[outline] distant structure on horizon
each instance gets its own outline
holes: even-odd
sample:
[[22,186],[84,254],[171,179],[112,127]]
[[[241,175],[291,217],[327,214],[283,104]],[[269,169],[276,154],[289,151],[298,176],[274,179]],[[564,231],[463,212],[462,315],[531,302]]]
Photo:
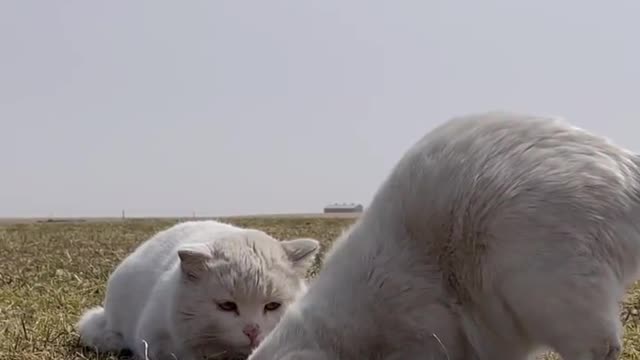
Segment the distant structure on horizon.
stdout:
[[363,207],[361,204],[349,203],[336,203],[328,205],[324,209],[324,213],[359,213],[363,212]]

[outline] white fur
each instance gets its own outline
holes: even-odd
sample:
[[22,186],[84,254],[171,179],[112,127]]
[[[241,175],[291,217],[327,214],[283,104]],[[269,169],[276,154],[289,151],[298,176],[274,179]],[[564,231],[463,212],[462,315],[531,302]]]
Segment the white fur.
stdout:
[[638,278],[640,259],[640,161],[636,155],[596,136],[557,119],[502,112],[495,112],[454,118],[430,132],[406,153],[375,195],[373,202],[354,226],[331,247],[322,269],[305,295],[288,310],[278,325],[248,359],[253,360],[340,359],[523,360],[543,348],[552,348],[566,360],[615,360],[620,355],[622,330],[617,310],[626,288]]
[[[132,350],[139,358],[144,359],[146,345],[151,360],[175,359],[190,360],[205,355],[223,359],[248,354],[253,345],[243,330],[246,326],[257,326],[260,331],[256,341],[261,341],[276,325],[287,306],[306,290],[304,277],[318,250],[318,241],[310,239],[298,239],[279,242],[262,231],[241,228],[215,221],[193,221],[179,224],[160,232],[143,243],[120,264],[110,276],[104,306],[90,309],[82,316],[77,325],[81,340],[86,346],[109,352],[127,349]],[[224,311],[218,304],[231,301],[237,305],[237,311]],[[283,305],[277,310],[267,311],[264,305],[275,301]]]

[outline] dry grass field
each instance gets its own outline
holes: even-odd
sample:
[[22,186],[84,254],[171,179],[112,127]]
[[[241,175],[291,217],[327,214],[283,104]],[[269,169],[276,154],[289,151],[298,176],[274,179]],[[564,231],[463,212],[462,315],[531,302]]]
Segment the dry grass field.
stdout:
[[[0,225],[0,359],[7,360],[97,359],[106,360],[119,358],[107,355],[98,356],[79,347],[73,325],[83,309],[100,303],[104,293],[104,286],[109,274],[121,259],[127,255],[134,247],[153,233],[176,222],[172,220],[124,220],[47,223],[27,222],[16,224],[5,222]],[[269,217],[265,218],[235,218],[228,220],[235,224],[262,229],[279,238],[290,238],[300,236],[310,236],[322,240],[324,250],[330,243],[354,219],[347,217]],[[624,360],[640,360],[640,286],[630,294],[621,314],[626,328]],[[310,275],[318,269],[318,263]]]

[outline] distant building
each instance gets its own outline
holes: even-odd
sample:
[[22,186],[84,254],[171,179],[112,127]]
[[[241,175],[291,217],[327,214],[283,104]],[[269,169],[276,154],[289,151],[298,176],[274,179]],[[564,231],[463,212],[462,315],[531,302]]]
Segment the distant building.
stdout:
[[329,205],[324,208],[324,213],[358,213],[363,212],[363,207],[361,204],[349,203],[339,203]]

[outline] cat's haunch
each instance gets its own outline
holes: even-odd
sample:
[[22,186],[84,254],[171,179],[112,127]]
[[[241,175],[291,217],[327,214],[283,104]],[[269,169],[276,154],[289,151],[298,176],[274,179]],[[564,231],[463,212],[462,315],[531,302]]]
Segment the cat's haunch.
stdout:
[[253,360],[311,359],[322,360],[403,360],[412,359],[463,360],[525,360],[539,349],[552,348],[566,360],[616,360],[621,352],[621,329],[618,309],[626,288],[640,277],[640,157],[604,139],[558,119],[501,112],[493,112],[455,118],[432,130],[406,152],[376,193],[372,202],[352,228],[334,243],[308,292],[288,310],[276,328],[248,359]]

